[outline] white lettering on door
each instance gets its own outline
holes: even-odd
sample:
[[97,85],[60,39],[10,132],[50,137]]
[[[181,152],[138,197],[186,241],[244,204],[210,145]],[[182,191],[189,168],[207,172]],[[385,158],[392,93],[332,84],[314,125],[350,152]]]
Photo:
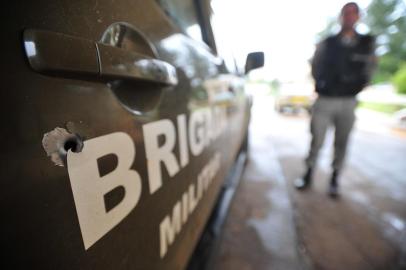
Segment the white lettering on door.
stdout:
[[[85,141],[82,153],[76,153],[69,151],[67,158],[69,175],[79,222],[85,248],[86,250],[107,233],[126,217],[138,203],[141,193],[141,179],[138,173],[134,170],[130,169],[135,157],[135,146],[130,136],[122,132],[118,132]],[[97,163],[97,159],[109,154],[117,155],[118,161],[117,167],[111,172],[101,177],[99,171]],[[104,195],[116,188],[122,186],[125,190],[125,195],[121,202],[112,209],[106,213]]]

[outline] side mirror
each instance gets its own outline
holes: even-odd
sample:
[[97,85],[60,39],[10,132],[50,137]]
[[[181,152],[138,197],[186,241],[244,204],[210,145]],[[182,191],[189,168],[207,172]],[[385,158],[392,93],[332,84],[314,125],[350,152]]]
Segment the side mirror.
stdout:
[[262,52],[252,52],[247,55],[245,67],[245,74],[254,69],[256,69],[264,66],[264,53]]

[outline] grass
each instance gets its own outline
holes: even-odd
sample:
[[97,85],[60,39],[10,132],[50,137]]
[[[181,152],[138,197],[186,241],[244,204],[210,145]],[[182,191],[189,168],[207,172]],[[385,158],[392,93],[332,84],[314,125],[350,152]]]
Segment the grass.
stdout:
[[392,104],[381,103],[369,102],[360,102],[359,105],[359,107],[368,109],[384,113],[388,114],[392,114],[397,111],[401,109],[406,108],[406,105]]

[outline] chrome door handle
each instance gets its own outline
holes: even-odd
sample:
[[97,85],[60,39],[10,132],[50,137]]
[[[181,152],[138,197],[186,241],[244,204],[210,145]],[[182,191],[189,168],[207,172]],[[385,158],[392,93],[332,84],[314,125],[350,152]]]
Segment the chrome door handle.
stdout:
[[126,50],[85,39],[49,31],[26,29],[23,35],[25,53],[30,65],[35,71],[49,75],[72,78],[82,79],[117,80],[130,80],[151,82],[166,85],[175,85],[178,83],[176,69],[170,64],[160,60]]
[[170,85],[176,85],[178,81],[177,79],[176,70],[172,65],[163,61],[138,54],[137,53],[125,50],[115,47],[102,44],[96,43],[99,57],[100,69],[100,75],[107,79],[139,80],[148,81]]

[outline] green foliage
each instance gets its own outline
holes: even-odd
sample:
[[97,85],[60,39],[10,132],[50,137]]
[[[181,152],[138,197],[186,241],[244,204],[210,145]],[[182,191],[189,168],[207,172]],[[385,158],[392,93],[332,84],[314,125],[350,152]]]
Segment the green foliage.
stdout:
[[358,106],[362,108],[364,108],[372,110],[389,114],[392,114],[406,107],[406,106],[397,104],[378,103],[374,102],[360,102]]
[[399,69],[402,62],[401,59],[397,58],[390,54],[388,54],[381,57],[380,57],[378,66],[380,68],[386,72],[390,74],[394,74]]
[[366,22],[374,35],[378,36],[377,43],[378,51],[383,52],[379,60],[377,71],[373,80],[375,82],[390,81],[392,76],[395,74],[400,67],[402,62],[406,62],[406,35],[403,33],[406,33],[406,3],[402,0],[373,0],[368,7],[366,14]]
[[401,59],[397,58],[390,54],[385,55],[378,58],[378,66],[377,68],[378,72],[376,72],[374,77],[372,81],[374,83],[378,83],[391,81],[391,80],[393,76],[397,71],[400,68],[402,61]]
[[391,15],[399,4],[400,4],[402,0],[373,0],[367,9],[366,20],[367,23],[371,29],[372,33],[376,35],[388,35],[388,28],[393,25],[394,21]]
[[393,78],[393,82],[396,88],[398,93],[402,94],[406,94],[406,62],[395,74]]

